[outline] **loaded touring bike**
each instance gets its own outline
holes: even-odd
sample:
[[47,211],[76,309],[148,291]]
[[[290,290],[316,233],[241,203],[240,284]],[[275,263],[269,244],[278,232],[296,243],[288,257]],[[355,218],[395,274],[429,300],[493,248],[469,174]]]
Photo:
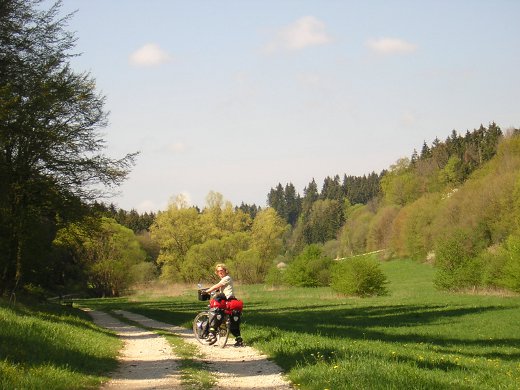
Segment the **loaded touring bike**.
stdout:
[[212,298],[212,294],[207,293],[204,289],[198,289],[198,299],[201,301],[206,301],[210,300],[210,304],[208,305],[208,309],[198,313],[193,321],[193,332],[196,339],[203,345],[210,336],[210,330],[212,317],[214,317],[213,321],[218,325],[215,330],[216,341],[214,344],[222,348],[226,346],[230,332],[231,321],[238,321],[239,319],[240,313],[229,305],[230,302],[240,302],[240,306],[242,305],[242,301],[225,301],[219,302]]

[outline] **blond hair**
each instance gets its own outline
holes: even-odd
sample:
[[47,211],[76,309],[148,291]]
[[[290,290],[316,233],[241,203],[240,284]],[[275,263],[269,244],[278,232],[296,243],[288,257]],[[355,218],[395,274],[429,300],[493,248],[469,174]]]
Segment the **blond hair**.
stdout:
[[217,272],[217,269],[220,268],[224,270],[227,276],[228,272],[228,270],[226,265],[222,263],[220,263],[215,266],[215,272]]

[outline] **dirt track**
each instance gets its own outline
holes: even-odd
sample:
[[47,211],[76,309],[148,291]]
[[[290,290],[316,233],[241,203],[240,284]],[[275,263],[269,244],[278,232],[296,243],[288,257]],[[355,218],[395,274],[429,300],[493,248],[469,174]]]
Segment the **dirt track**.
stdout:
[[[94,311],[89,311],[96,324],[114,331],[124,340],[125,346],[121,354],[121,363],[119,369],[112,375],[112,379],[102,389],[181,389],[180,376],[178,369],[177,359],[167,341],[162,337],[152,332],[126,324],[105,313]],[[292,388],[289,382],[283,378],[281,369],[251,347],[235,348],[229,346],[223,349],[216,346],[202,345],[196,341],[190,330],[150,319],[140,315],[119,310],[117,313],[148,328],[160,329],[180,335],[185,341],[197,345],[203,355],[202,360],[210,364],[218,382],[216,388],[221,389],[268,389],[279,390]]]

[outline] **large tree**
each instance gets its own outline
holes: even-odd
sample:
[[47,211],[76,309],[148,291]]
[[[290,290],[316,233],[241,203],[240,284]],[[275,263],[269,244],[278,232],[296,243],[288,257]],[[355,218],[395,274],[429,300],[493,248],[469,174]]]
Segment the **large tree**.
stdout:
[[107,114],[104,110],[104,97],[96,92],[94,79],[87,73],[78,73],[72,70],[68,61],[76,54],[71,52],[75,43],[75,35],[65,30],[71,15],[59,19],[60,0],[48,10],[43,10],[41,0],[1,0],[0,5],[0,215],[2,228],[0,239],[0,294],[14,290],[22,282],[31,282],[29,275],[34,274],[35,251],[32,247],[35,233],[44,225],[47,235],[40,234],[36,239],[45,241],[50,246],[57,221],[67,217],[71,209],[100,197],[109,187],[119,185],[125,178],[135,155],[129,154],[120,159],[112,159],[103,154],[105,146],[99,130],[107,126]]

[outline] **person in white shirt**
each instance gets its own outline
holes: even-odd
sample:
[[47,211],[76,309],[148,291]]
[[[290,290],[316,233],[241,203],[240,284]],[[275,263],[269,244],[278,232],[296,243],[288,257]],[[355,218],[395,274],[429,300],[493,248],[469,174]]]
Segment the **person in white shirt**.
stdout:
[[[219,290],[219,294],[215,296],[214,300],[236,300],[235,293],[234,295],[233,281],[225,264],[220,263],[216,265],[215,272],[221,279],[219,282],[206,290],[208,293]],[[239,347],[243,346],[243,341],[240,330],[240,313],[233,313],[230,324],[230,330],[233,336],[235,336],[235,347]],[[211,345],[216,342],[216,338],[215,331],[216,327],[214,323],[210,329],[210,335],[207,342]],[[234,321],[236,317],[238,320]],[[239,314],[236,316],[233,314]]]

